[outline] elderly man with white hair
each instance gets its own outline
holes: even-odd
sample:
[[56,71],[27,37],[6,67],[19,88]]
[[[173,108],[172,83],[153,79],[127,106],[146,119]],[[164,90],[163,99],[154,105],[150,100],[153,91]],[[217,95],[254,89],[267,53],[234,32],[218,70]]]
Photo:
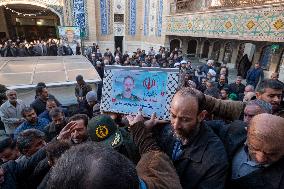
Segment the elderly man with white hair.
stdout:
[[25,121],[24,117],[23,119],[21,113],[22,111],[26,106],[22,100],[18,99],[17,98],[17,92],[13,90],[8,90],[7,89],[6,94],[8,100],[0,106],[0,115],[1,119],[4,124],[5,128],[5,132],[10,135],[13,135],[15,130],[21,123]]

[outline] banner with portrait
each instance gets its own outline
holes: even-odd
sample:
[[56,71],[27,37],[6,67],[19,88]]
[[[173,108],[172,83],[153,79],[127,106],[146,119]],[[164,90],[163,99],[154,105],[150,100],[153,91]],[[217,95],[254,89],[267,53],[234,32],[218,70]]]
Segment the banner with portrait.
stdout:
[[74,55],[76,54],[76,47],[78,43],[81,47],[81,40],[80,31],[80,27],[72,26],[58,26],[58,31],[59,37],[61,41],[61,43],[65,46],[69,45],[70,46],[72,50]]
[[144,114],[150,117],[153,112],[156,112],[158,117],[165,120],[169,120],[169,113],[170,103],[178,85],[178,69],[146,68],[133,67],[111,66],[106,66],[105,71],[103,94],[101,106],[101,110],[107,112],[112,112],[126,114],[136,114],[139,109],[142,109]]

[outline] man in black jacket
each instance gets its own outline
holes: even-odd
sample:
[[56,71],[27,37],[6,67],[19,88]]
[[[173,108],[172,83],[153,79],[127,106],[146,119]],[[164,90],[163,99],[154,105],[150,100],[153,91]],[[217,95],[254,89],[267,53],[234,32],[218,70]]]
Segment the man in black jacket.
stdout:
[[206,113],[204,110],[204,96],[201,92],[195,91],[189,88],[183,88],[175,94],[171,104],[171,127],[164,127],[161,132],[159,130],[156,136],[162,149],[172,158],[183,188],[186,189],[198,188],[207,189],[220,189],[224,188],[227,172],[228,165],[226,152],[225,151],[224,146],[219,138],[211,129],[207,127],[203,121]]

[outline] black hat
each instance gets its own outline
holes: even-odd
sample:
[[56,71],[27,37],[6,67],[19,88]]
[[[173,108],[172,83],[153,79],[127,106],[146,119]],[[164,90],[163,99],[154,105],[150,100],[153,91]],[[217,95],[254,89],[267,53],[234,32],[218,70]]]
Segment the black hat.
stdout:
[[114,148],[119,146],[120,145],[121,145],[123,140],[122,135],[119,129],[112,118],[110,116],[106,115],[101,115],[94,117],[89,121],[88,126],[88,133],[92,141],[97,142],[102,142]]

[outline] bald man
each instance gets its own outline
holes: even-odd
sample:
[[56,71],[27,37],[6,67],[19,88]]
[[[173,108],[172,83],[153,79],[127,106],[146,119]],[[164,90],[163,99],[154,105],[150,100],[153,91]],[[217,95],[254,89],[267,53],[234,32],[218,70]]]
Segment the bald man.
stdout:
[[253,117],[249,124],[247,133],[244,129],[238,129],[238,127],[233,128],[229,128],[227,134],[226,132],[227,137],[221,137],[224,144],[229,148],[228,153],[229,160],[231,163],[231,178],[228,184],[230,189],[270,189],[283,188],[284,186],[284,133],[284,118],[266,113],[264,114],[259,114]]

